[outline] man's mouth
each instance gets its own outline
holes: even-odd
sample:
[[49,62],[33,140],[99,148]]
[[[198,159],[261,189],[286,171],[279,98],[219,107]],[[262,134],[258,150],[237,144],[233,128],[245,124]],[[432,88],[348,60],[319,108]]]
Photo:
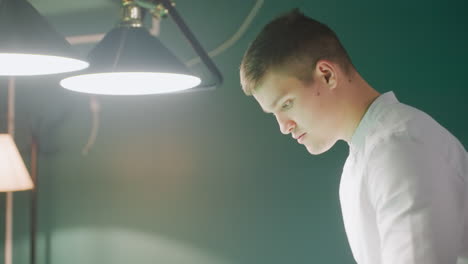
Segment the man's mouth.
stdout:
[[304,136],[307,134],[305,133],[301,135],[297,138],[298,143],[301,144],[303,143]]

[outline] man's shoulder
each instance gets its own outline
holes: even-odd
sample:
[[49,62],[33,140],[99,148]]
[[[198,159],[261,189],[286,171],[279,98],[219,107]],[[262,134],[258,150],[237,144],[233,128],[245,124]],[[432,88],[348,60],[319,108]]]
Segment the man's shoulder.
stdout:
[[447,130],[429,115],[423,111],[411,106],[399,102],[387,105],[381,108],[375,117],[375,126],[369,133],[366,138],[366,150],[370,151],[379,145],[397,145],[401,142],[416,142],[428,144],[433,144],[447,139],[447,137],[454,137]]
[[[377,125],[378,123],[377,129],[389,131],[397,131],[411,127],[415,127],[427,125],[436,127],[440,126],[432,117],[425,112],[419,109],[409,105],[403,103],[397,102],[398,103],[389,104],[382,107],[376,117]],[[380,130],[375,132],[381,132]]]

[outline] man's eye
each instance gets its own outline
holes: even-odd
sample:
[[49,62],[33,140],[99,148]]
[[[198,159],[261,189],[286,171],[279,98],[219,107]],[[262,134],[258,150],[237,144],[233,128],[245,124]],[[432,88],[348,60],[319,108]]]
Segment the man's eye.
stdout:
[[288,100],[282,105],[281,109],[282,107],[282,110],[286,110],[291,108],[292,106],[292,100]]

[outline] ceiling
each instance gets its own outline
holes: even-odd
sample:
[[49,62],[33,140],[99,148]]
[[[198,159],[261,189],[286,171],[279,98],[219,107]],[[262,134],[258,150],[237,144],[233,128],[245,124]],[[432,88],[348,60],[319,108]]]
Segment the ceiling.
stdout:
[[70,14],[88,10],[103,9],[112,8],[117,5],[118,5],[120,1],[112,0],[87,0],[73,1],[67,0],[63,1],[49,0],[30,0],[30,3],[35,7],[44,15],[48,16],[66,14]]

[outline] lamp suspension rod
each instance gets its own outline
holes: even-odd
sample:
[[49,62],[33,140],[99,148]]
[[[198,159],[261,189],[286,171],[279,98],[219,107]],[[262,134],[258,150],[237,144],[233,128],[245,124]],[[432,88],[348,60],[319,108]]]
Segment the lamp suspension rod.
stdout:
[[222,83],[222,76],[220,72],[216,66],[206,52],[202,47],[191,31],[176,10],[172,5],[171,0],[158,0],[168,11],[169,14],[177,25],[185,37],[199,56],[202,61],[206,65],[213,75],[216,83],[202,88],[209,88],[213,89]]

